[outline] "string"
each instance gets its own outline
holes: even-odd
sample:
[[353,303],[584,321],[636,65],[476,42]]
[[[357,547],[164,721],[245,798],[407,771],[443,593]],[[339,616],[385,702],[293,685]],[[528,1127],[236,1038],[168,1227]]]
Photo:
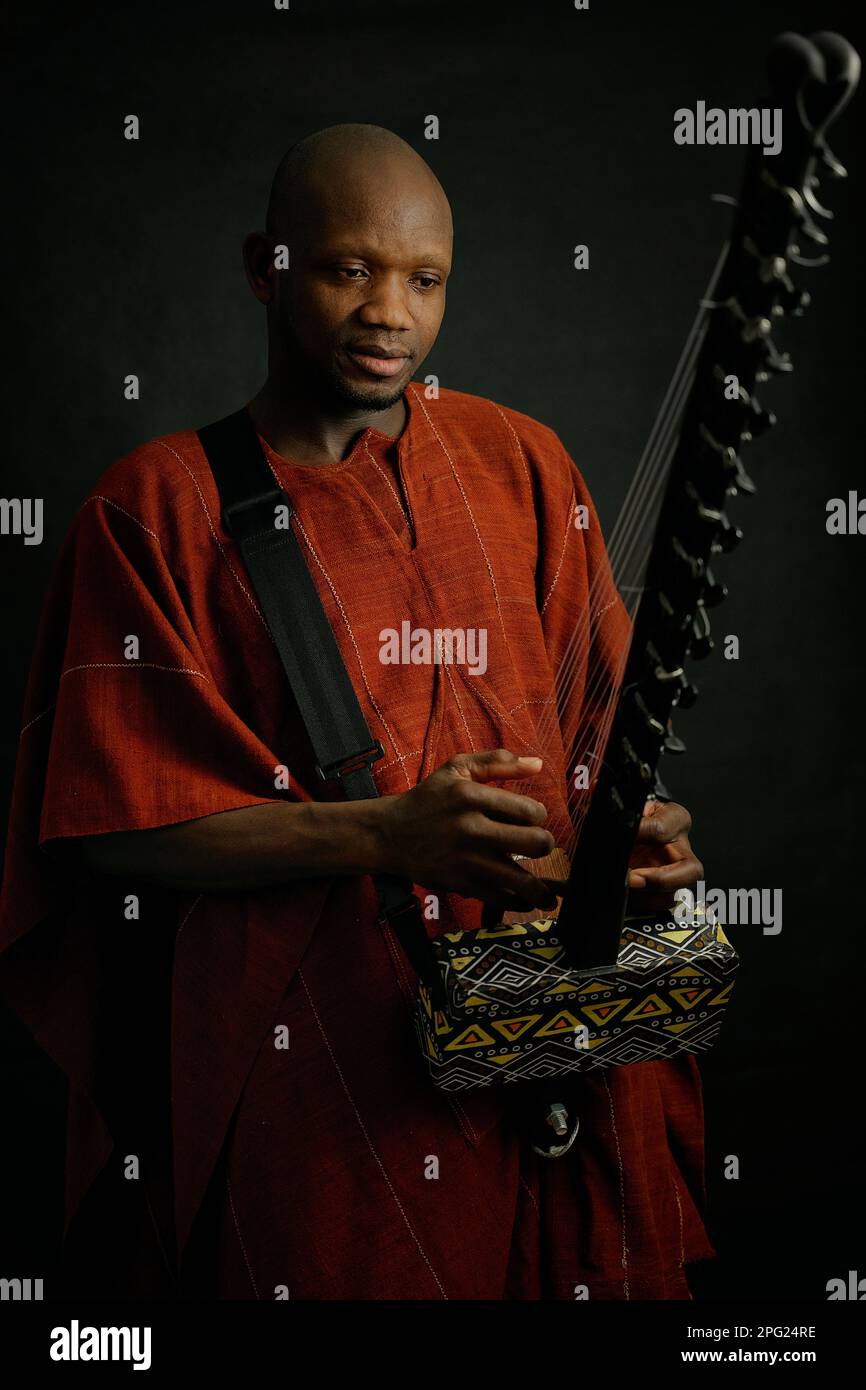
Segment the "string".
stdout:
[[[585,685],[573,734],[561,724],[575,704],[573,698],[590,662],[590,624],[616,602],[622,605],[632,625],[645,587],[637,581],[644,578],[656,522],[693,380],[694,368],[706,335],[715,291],[730,247],[727,241],[721,250],[617,518],[606,555],[602,556],[590,583],[588,598],[563,653],[555,679],[556,704],[545,706],[535,726],[539,747],[544,747],[558,726],[567,760],[566,817],[559,813],[548,826],[558,843],[570,853],[586,815],[615,710],[627,657],[627,645],[611,663],[609,653],[598,652],[599,658]],[[574,787],[574,770],[578,765],[591,769],[587,788]],[[594,633],[596,648],[606,640],[603,628]],[[594,613],[599,596],[610,600]]]

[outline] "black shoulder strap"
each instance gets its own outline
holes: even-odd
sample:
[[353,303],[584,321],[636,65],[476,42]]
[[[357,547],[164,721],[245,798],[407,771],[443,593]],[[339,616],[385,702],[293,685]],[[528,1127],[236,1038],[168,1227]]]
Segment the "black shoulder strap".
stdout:
[[[384,755],[381,744],[372,737],[290,520],[294,510],[290,499],[273,476],[248,412],[244,408],[197,431],[220,493],[223,527],[238,545],[308,733],[322,780],[340,779],[348,800],[378,796],[370,765]],[[411,883],[388,875],[374,875],[383,915],[393,925],[410,962],[441,1004],[440,976]]]

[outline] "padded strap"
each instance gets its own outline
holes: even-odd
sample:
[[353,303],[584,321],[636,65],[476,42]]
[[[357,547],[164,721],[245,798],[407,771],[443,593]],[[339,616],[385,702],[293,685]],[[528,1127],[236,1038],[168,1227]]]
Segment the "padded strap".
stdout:
[[[346,799],[362,799],[379,795],[370,766],[385,754],[380,743],[372,737],[291,522],[293,503],[274,478],[247,410],[242,409],[197,431],[220,493],[223,528],[236,540],[312,744],[318,775],[325,781],[340,778]],[[393,927],[410,962],[442,1007],[441,977],[411,882],[389,875],[373,875],[382,914]]]

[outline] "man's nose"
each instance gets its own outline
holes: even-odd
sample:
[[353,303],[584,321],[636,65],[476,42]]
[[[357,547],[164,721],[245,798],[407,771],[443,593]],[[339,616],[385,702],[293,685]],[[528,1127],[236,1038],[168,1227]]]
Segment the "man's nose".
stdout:
[[376,276],[371,285],[370,291],[359,311],[359,316],[362,322],[369,326],[376,325],[387,328],[392,331],[405,330],[414,327],[413,320],[408,304],[408,296],[411,292],[403,277],[396,274],[392,276]]

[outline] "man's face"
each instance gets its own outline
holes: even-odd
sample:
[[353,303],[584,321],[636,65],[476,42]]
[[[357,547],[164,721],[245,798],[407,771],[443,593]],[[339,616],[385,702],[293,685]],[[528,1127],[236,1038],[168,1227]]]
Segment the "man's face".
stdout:
[[398,401],[435,342],[445,309],[445,283],[451,267],[451,224],[447,204],[428,181],[404,174],[401,179],[380,177],[381,192],[371,183],[350,185],[340,190],[322,189],[289,246],[289,269],[278,272],[273,309],[281,353],[288,369],[301,375],[321,399],[369,410],[387,409]]

